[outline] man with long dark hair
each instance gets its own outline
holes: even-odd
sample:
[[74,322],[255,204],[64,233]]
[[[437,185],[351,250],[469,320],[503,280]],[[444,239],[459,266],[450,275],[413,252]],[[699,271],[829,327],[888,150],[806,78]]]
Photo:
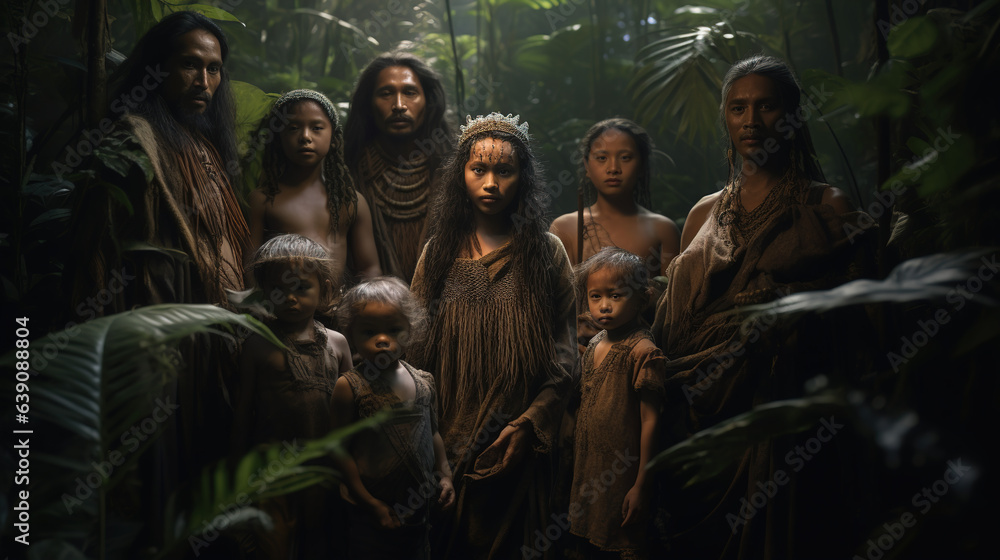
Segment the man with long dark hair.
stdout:
[[[235,106],[225,65],[229,45],[219,26],[200,14],[186,11],[167,15],[141,38],[116,77],[109,107],[114,124],[95,150],[96,180],[79,188],[83,198],[76,210],[77,270],[66,273],[73,284],[74,311],[84,319],[125,311],[137,306],[165,303],[227,304],[227,290],[243,290],[243,253],[250,236],[232,185],[238,170],[235,136]],[[229,351],[217,340],[192,339],[182,344],[180,374],[159,396],[177,410],[163,425],[164,434],[145,457],[141,469],[147,525],[154,543],[165,498],[178,487],[180,478],[197,475],[199,468],[221,455],[219,441],[228,436],[229,415],[226,411],[224,381],[230,360]]]
[[421,60],[408,53],[392,52],[379,55],[361,73],[353,95],[344,133],[346,160],[355,176],[358,187],[371,205],[374,231],[382,272],[400,277],[407,282],[411,280],[424,240],[427,211],[435,172],[452,149],[452,131],[446,119],[446,99],[440,77]]

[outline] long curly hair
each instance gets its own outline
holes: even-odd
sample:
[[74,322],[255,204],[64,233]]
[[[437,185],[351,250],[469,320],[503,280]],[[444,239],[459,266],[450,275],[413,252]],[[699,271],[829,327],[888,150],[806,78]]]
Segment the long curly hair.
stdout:
[[[289,160],[282,147],[279,135],[287,125],[289,112],[297,105],[308,102],[317,103],[330,120],[332,131],[330,148],[322,163],[322,177],[327,199],[327,209],[331,217],[331,232],[339,229],[341,208],[345,206],[351,223],[356,218],[358,195],[344,155],[344,143],[342,131],[336,111],[326,97],[319,93],[309,90],[296,90],[286,94],[277,100],[267,115],[262,119],[252,137],[255,146],[264,146],[259,184],[268,202],[272,202],[280,190],[279,180],[288,168]],[[252,157],[254,149],[248,155]]]
[[457,257],[467,251],[471,253],[475,231],[474,206],[468,195],[465,180],[465,168],[471,156],[471,147],[486,138],[509,143],[517,154],[519,175],[516,193],[508,208],[507,216],[511,220],[513,231],[510,250],[513,264],[521,273],[526,283],[525,293],[538,295],[540,305],[551,312],[552,302],[540,295],[551,293],[556,275],[553,252],[547,237],[547,199],[543,189],[542,172],[529,146],[511,134],[498,131],[485,131],[466,138],[442,168],[442,178],[431,205],[428,238],[424,263],[424,284],[416,288],[416,295],[427,303],[440,297],[449,270]]
[[[726,130],[725,109],[731,87],[738,80],[748,75],[755,74],[769,78],[776,84],[787,122],[797,123],[790,144],[794,149],[795,161],[790,162],[800,175],[819,182],[826,182],[818,160],[806,122],[800,122],[795,117],[801,106],[801,87],[790,67],[785,61],[776,57],[763,55],[755,55],[735,62],[723,79],[722,95],[719,110],[723,130]],[[742,171],[743,160],[737,153],[732,138],[728,138],[728,151],[729,179],[727,183],[731,183]]]
[[378,133],[372,104],[375,86],[379,73],[384,69],[397,66],[407,67],[415,73],[420,83],[426,100],[423,123],[414,135],[419,139],[432,139],[431,153],[428,153],[430,169],[434,171],[451,151],[454,136],[446,115],[446,97],[440,76],[419,58],[407,52],[395,51],[379,55],[362,71],[352,96],[344,133],[346,143],[345,154],[355,172],[366,148],[374,141]]
[[639,125],[628,119],[617,117],[601,121],[593,125],[585,134],[579,145],[579,155],[581,162],[579,176],[582,190],[586,195],[586,204],[592,204],[591,194],[596,197],[596,190],[592,182],[586,175],[586,163],[589,158],[593,142],[609,129],[618,130],[629,135],[635,143],[640,159],[637,179],[633,192],[633,199],[637,205],[647,208],[651,205],[650,183],[651,175],[651,155],[654,148],[652,140],[648,133]]

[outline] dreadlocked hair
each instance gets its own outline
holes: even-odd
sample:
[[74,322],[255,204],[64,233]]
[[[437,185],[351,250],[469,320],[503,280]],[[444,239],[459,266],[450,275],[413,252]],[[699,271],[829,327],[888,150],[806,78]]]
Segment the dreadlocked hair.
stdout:
[[589,158],[593,142],[608,130],[617,130],[629,135],[635,143],[640,161],[637,178],[633,191],[633,198],[636,204],[648,209],[651,205],[650,183],[651,177],[651,157],[654,146],[650,136],[641,126],[628,119],[617,117],[601,121],[593,125],[585,134],[579,145],[579,155],[581,162],[579,177],[582,190],[585,194],[585,204],[592,204],[591,195],[596,196],[596,189],[591,181],[586,175],[586,163]]
[[[309,98],[299,98],[283,104],[275,103],[267,115],[262,119],[252,137],[255,147],[263,146],[262,167],[259,183],[268,203],[273,203],[274,198],[280,191],[279,180],[287,170],[290,163],[278,137],[287,125],[289,112],[297,105],[307,102],[316,103],[326,113],[332,128],[330,151],[323,159],[321,179],[325,188],[327,200],[327,209],[331,217],[331,233],[339,229],[341,208],[346,207],[349,221],[353,222],[357,215],[358,198],[353,179],[344,157],[342,129],[335,114],[331,115],[321,102]],[[251,149],[248,153],[251,159],[256,150]]]
[[449,271],[456,259],[465,252],[472,253],[475,230],[474,206],[468,195],[465,180],[465,168],[471,156],[471,149],[479,140],[488,139],[509,143],[516,153],[519,175],[515,197],[505,211],[512,224],[513,232],[510,250],[512,264],[519,269],[526,283],[525,291],[539,298],[539,303],[548,314],[552,313],[552,300],[541,295],[551,293],[557,279],[553,251],[547,237],[547,204],[543,188],[542,171],[529,147],[513,135],[495,130],[472,135],[463,141],[442,168],[442,180],[431,203],[428,238],[424,260],[424,283],[416,287],[416,296],[426,303],[440,298]]

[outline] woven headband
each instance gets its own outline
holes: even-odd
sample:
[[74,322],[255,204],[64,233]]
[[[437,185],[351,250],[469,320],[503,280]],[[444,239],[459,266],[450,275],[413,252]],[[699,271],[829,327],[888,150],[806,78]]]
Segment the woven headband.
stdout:
[[327,115],[335,129],[340,129],[339,120],[337,112],[331,101],[323,94],[313,90],[305,89],[296,89],[283,94],[275,103],[273,107],[275,111],[288,104],[302,100],[311,100],[317,102],[323,109]]

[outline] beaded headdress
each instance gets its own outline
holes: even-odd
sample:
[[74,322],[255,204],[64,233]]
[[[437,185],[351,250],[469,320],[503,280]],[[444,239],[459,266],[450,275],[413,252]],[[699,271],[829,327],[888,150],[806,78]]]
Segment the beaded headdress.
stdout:
[[313,90],[305,89],[296,89],[283,94],[275,103],[272,110],[277,111],[283,106],[301,100],[311,100],[317,102],[323,109],[335,130],[340,127],[337,112],[331,101],[323,94]]
[[459,142],[461,144],[471,137],[480,133],[498,131],[513,135],[526,145],[529,143],[528,122],[519,123],[520,115],[502,115],[496,111],[486,116],[477,116],[474,120],[471,116],[467,116],[467,124],[459,126],[461,131]]

